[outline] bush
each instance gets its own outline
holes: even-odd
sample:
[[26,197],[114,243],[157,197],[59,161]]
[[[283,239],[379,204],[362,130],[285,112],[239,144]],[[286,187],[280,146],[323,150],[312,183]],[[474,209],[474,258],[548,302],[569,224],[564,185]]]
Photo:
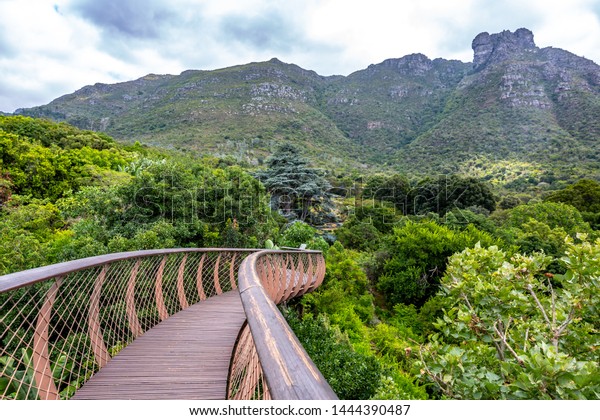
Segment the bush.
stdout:
[[553,276],[545,271],[552,259],[541,253],[526,255],[517,254],[510,258],[496,247],[467,249],[451,258],[442,283],[446,304],[444,315],[436,324],[438,332],[430,337],[430,343],[422,348],[422,362],[416,365],[420,376],[429,381],[442,393],[448,397],[470,399],[598,399],[600,395],[600,370],[598,364],[597,330],[599,322],[600,241],[590,243],[585,241],[576,245],[570,238],[566,240],[566,252],[562,259],[567,268],[566,274]]
[[309,318],[299,319],[291,312],[286,316],[289,323],[302,345],[334,391],[340,399],[359,400],[365,400],[373,397],[381,382],[382,368],[377,359],[373,356],[362,355],[354,351],[350,343],[332,330],[324,318],[313,319]]
[[413,304],[419,307],[428,299],[437,292],[440,278],[445,271],[447,260],[451,255],[479,242],[491,246],[495,241],[492,236],[475,228],[471,225],[462,231],[456,231],[431,221],[415,222],[409,221],[405,225],[394,229],[394,233],[387,238],[385,247],[389,256],[385,262],[382,275],[378,279],[377,287],[384,294],[388,303],[394,305],[398,303]]

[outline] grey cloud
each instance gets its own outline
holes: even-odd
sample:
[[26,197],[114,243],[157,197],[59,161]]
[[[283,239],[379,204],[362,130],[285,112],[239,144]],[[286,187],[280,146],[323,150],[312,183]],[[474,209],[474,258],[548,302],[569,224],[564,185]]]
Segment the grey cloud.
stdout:
[[223,18],[220,23],[220,31],[224,37],[261,50],[276,50],[285,52],[289,51],[303,43],[302,36],[299,31],[295,29],[293,22],[276,12],[271,11],[261,15],[256,16],[230,15]]
[[157,0],[76,0],[71,7],[74,12],[110,34],[141,39],[155,39],[160,37],[163,28],[173,25],[177,18],[177,14]]
[[[7,113],[11,113],[15,111],[16,106],[21,108],[37,106],[48,102],[56,96],[56,92],[54,90],[57,86],[48,86],[44,90],[29,88],[9,83],[4,79],[0,77],[0,111]],[[65,91],[66,87],[61,90]]]

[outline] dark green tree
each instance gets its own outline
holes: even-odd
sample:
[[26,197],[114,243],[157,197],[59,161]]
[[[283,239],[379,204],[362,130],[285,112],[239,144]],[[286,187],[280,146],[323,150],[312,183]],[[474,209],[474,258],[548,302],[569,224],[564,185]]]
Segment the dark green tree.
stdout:
[[545,201],[552,202],[559,202],[571,205],[580,211],[585,221],[589,222],[594,229],[600,229],[600,183],[594,180],[583,179],[561,190],[553,192],[546,197]]
[[414,222],[409,220],[403,226],[395,227],[393,233],[385,238],[384,251],[383,255],[387,256],[383,265],[383,272],[378,278],[377,287],[385,296],[386,300],[390,306],[400,303],[413,304],[419,307],[438,291],[440,279],[445,271],[448,257],[479,242],[485,246],[493,245],[497,241],[489,234],[469,225],[462,231],[454,230],[431,221]]
[[363,192],[363,199],[371,199],[379,201],[386,201],[394,204],[398,212],[403,214],[407,214],[407,206],[409,197],[409,193],[411,189],[410,184],[407,178],[399,174],[386,175],[376,174],[369,178],[366,183]]
[[328,182],[324,179],[320,171],[309,166],[308,160],[301,156],[299,149],[290,144],[283,144],[267,161],[267,169],[257,173],[257,177],[261,180],[271,195],[271,204],[272,208],[280,210],[286,215],[292,214],[304,221],[311,211],[325,204],[327,191],[330,187]]
[[449,212],[459,209],[477,209],[489,212],[494,211],[496,207],[495,198],[488,184],[475,178],[469,177],[465,178],[453,175],[451,176],[443,176],[436,179],[425,179],[414,189],[410,191],[407,206],[408,211],[414,214],[425,214],[431,212],[437,213],[442,216]]

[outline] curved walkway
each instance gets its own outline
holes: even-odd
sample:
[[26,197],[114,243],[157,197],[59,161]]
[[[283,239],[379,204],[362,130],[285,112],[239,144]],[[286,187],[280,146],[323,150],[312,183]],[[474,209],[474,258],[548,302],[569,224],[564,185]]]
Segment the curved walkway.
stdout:
[[238,291],[234,290],[202,301],[171,316],[148,331],[126,347],[80,388],[72,399],[154,399],[225,399],[229,366],[233,348],[240,330],[246,319]]

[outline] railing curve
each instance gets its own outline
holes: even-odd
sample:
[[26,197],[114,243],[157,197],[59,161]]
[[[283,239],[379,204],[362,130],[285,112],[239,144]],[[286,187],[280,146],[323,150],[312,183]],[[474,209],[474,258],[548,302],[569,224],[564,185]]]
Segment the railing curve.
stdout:
[[92,257],[29,270],[0,277],[0,399],[69,399],[76,390],[123,348],[150,328],[186,307],[214,296],[237,288],[237,272],[244,258],[256,250],[249,249],[187,248],[128,252]]
[[320,285],[324,278],[325,266],[323,255],[317,251],[269,251],[256,252],[246,257],[239,269],[238,280],[240,295],[247,319],[247,324],[242,328],[232,361],[228,389],[228,399],[337,399],[336,395],[312,361],[275,305],[311,291]]

